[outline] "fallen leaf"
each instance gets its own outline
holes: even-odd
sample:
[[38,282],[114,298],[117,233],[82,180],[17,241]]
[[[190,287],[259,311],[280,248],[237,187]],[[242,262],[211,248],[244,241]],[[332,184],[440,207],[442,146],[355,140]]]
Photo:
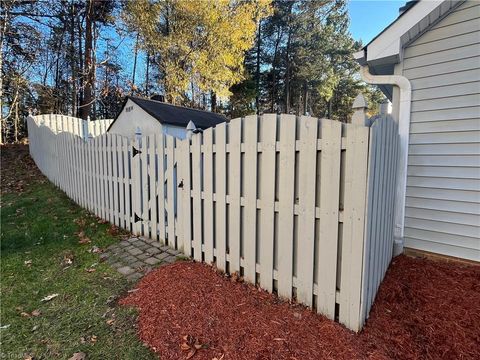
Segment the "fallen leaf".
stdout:
[[35,310],[33,311],[32,311],[31,315],[35,317],[40,316],[41,314],[40,310]]
[[94,268],[88,268],[87,270],[86,268],[86,272],[91,273],[96,271],[96,269]]
[[50,295],[49,295],[45,297],[40,301],[45,302],[50,301],[60,295],[58,294],[52,294]]
[[102,251],[101,249],[96,246],[94,246],[88,251],[91,253],[101,253]]
[[35,332],[39,327],[39,325],[35,325],[32,329],[32,332]]
[[71,360],[85,360],[86,358],[86,354],[82,352],[76,352],[78,353],[74,353],[72,357],[68,359]]
[[20,316],[21,315],[23,317],[30,317],[30,314],[26,312],[21,312]]
[[91,243],[91,240],[87,237],[83,237],[85,238],[81,238],[78,243],[81,244],[87,244]]
[[181,350],[185,351],[190,350],[190,346],[186,343],[182,343],[180,347],[181,347]]
[[196,351],[197,350],[193,349],[187,354],[186,359],[190,359],[191,358],[195,355]]
[[96,335],[92,335],[90,340],[92,343],[96,343],[97,341],[97,336]]
[[32,260],[26,260],[25,262],[24,260],[24,265],[28,266],[29,268],[32,264]]
[[115,320],[114,319],[110,319],[106,321],[106,324],[111,326],[112,325],[113,325]]

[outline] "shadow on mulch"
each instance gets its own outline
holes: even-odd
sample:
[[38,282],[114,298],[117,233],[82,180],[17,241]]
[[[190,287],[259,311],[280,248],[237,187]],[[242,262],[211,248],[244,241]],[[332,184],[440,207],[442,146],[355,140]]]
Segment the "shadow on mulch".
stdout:
[[437,262],[400,256],[395,258],[380,289],[368,323],[362,332],[358,335],[333,322],[298,305],[292,305],[281,301],[276,297],[247,284],[232,281],[216,272],[210,267],[201,263],[183,262],[160,268],[147,275],[138,285],[138,290],[121,300],[120,304],[136,306],[139,310],[139,334],[142,340],[164,359],[312,359],[480,359],[480,267]]

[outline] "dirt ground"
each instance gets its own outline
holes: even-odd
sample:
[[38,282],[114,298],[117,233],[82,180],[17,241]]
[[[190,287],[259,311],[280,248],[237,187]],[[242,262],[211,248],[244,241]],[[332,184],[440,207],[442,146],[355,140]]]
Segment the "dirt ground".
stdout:
[[276,297],[254,287],[222,276],[207,265],[190,262],[178,263],[161,268],[147,275],[138,285],[138,290],[131,293],[120,302],[125,305],[133,305],[139,309],[139,337],[164,359],[323,359],[480,359],[480,266],[468,266],[400,256],[394,259],[379,292],[368,321],[363,332],[356,334],[333,322],[300,306],[281,301]]

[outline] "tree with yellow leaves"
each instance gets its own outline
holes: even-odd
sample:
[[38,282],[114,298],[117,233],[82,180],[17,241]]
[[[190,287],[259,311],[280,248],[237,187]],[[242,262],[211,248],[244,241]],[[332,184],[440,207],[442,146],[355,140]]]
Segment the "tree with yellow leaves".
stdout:
[[124,8],[123,17],[129,28],[137,32],[145,49],[155,53],[156,62],[162,75],[165,94],[169,102],[178,103],[190,88],[205,93],[211,92],[222,98],[230,95],[229,88],[244,79],[243,65],[245,53],[254,44],[257,26],[260,20],[271,13],[270,0],[207,0],[199,1],[177,0],[129,0]]

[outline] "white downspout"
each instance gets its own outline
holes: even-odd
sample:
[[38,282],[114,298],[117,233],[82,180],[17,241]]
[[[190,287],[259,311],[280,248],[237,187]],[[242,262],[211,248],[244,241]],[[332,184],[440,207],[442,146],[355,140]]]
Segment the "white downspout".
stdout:
[[399,104],[398,123],[400,140],[399,152],[395,204],[395,231],[394,256],[401,254],[403,252],[404,240],[404,228],[405,208],[408,158],[409,133],[411,105],[411,85],[409,81],[406,77],[399,75],[372,75],[369,71],[368,65],[361,66],[361,75],[363,80],[369,84],[378,85],[394,85],[398,87],[400,91],[399,100]]

